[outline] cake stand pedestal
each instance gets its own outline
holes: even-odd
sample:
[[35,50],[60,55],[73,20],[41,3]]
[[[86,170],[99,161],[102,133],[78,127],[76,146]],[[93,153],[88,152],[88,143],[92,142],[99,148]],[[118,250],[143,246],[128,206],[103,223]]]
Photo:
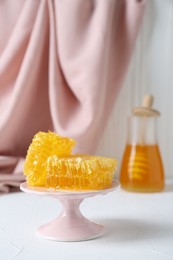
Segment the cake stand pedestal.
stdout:
[[104,233],[104,227],[89,220],[82,215],[79,208],[80,204],[85,198],[92,197],[96,195],[103,195],[115,190],[119,185],[118,181],[114,181],[112,187],[108,189],[103,190],[81,191],[73,191],[57,190],[53,190],[45,188],[28,186],[26,182],[22,183],[20,186],[21,190],[25,192],[39,195],[44,196],[48,196],[53,197],[57,199],[62,203],[63,209],[59,216],[49,223],[43,225],[38,228],[36,234],[46,239],[57,241],[81,241],[86,240],[93,239],[100,236]]

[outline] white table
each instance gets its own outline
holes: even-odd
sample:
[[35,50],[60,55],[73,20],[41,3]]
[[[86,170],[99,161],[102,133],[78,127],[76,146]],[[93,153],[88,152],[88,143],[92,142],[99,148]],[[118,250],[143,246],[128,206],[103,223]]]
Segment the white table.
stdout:
[[165,191],[161,193],[146,194],[132,193],[126,192],[120,189],[103,196],[98,196],[87,199],[82,203],[81,208],[84,215],[98,223],[105,225],[107,229],[106,233],[102,237],[92,240],[81,242],[54,242],[40,238],[35,235],[35,229],[40,225],[50,221],[61,211],[61,206],[59,202],[52,198],[38,196],[21,192],[4,195],[0,195],[0,260],[18,259],[27,260],[55,260],[103,260],[136,259],[169,260],[173,259],[173,188],[172,181],[169,181]]

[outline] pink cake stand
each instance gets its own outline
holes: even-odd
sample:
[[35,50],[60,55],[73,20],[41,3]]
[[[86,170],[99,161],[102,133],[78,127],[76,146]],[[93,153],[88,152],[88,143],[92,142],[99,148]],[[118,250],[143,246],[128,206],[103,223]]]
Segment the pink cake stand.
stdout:
[[104,195],[115,190],[119,185],[118,181],[114,181],[112,187],[108,189],[103,190],[83,191],[73,191],[53,190],[45,188],[28,186],[26,182],[25,182],[20,185],[20,189],[25,192],[39,195],[44,196],[48,196],[53,197],[57,199],[62,203],[63,209],[60,215],[55,219],[49,223],[41,226],[37,230],[37,235],[38,235],[46,239],[57,241],[81,241],[86,240],[93,239],[100,236],[104,233],[104,227],[98,224],[92,222],[83,216],[80,211],[79,205],[85,198],[92,197],[96,195]]

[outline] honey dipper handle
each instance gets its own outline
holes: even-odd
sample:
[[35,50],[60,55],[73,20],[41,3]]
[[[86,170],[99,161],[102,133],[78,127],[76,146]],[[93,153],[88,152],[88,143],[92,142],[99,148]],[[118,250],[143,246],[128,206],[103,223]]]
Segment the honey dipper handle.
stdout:
[[151,108],[153,104],[154,99],[152,95],[145,95],[142,102],[142,106],[147,108]]

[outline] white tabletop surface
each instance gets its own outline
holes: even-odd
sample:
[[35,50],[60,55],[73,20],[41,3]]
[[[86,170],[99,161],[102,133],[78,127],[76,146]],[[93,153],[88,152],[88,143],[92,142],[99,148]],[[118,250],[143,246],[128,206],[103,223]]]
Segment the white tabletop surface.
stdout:
[[55,242],[43,239],[35,235],[35,229],[40,225],[50,221],[60,213],[61,209],[60,203],[55,199],[48,197],[41,197],[31,194],[26,194],[22,192],[0,195],[0,260],[16,259],[29,260],[55,260],[102,260],[137,259],[168,260],[173,259],[173,188],[172,181],[169,181],[165,191],[160,193],[147,194],[131,193],[119,189],[106,195],[100,195],[91,198],[85,199],[81,206],[81,210],[85,216],[96,222],[104,225],[107,230],[103,236],[96,239],[82,242]]

